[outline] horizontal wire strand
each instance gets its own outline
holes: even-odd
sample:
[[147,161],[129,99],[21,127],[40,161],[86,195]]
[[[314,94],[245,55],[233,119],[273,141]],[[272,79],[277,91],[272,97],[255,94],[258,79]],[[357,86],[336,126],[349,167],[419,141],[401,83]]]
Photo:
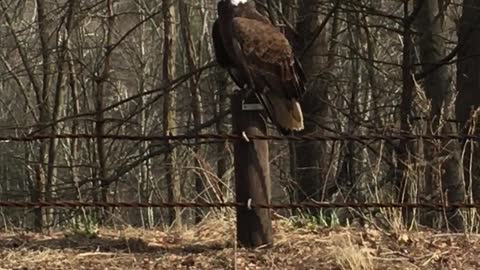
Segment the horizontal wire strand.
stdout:
[[178,202],[174,202],[170,203],[166,202],[152,203],[130,202],[93,202],[71,201],[62,201],[50,202],[42,201],[38,202],[0,201],[0,207],[11,208],[68,208],[91,207],[100,208],[98,207],[127,208],[190,208],[245,208],[270,209],[307,209],[316,208],[320,209],[331,208],[419,208],[437,210],[443,210],[447,208],[462,208],[466,209],[475,208],[480,208],[480,204],[470,203],[448,203],[444,204],[438,203],[346,203],[314,202],[291,203],[285,204],[262,204],[253,202],[249,204],[236,202],[212,203]]
[[[187,135],[157,136],[114,135],[79,134],[42,134],[44,135],[24,136],[0,136],[0,142],[7,142],[14,141],[18,142],[37,141],[52,139],[94,139],[99,138],[116,140],[139,141],[163,141],[167,140],[176,141],[182,141],[198,139],[209,139],[227,141],[245,140],[241,135],[231,134],[209,134]],[[480,140],[480,136],[452,134],[426,135],[405,134],[387,135],[372,134],[370,135],[309,135],[293,136],[257,135],[248,135],[248,138],[253,140],[296,141],[358,141],[381,140],[473,140],[477,141]]]

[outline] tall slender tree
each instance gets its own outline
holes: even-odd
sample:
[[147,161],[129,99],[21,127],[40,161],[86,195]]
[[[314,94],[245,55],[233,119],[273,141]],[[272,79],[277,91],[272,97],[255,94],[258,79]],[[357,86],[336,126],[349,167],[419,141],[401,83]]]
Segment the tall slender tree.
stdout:
[[[162,7],[163,11],[163,51],[162,78],[165,85],[170,86],[176,75],[176,66],[175,59],[176,55],[177,37],[175,20],[176,18],[176,10],[175,1],[171,0],[163,1]],[[168,150],[164,157],[164,163],[166,170],[166,178],[168,198],[170,202],[178,201],[181,196],[181,192],[178,173],[176,168],[177,156],[177,152],[174,146],[170,142],[166,141],[166,146]],[[177,131],[176,124],[176,92],[167,90],[164,94],[163,111],[163,134],[166,136],[175,135]],[[180,209],[172,208],[169,214],[169,223],[174,225],[179,228],[182,224],[181,212]]]
[[[420,35],[418,43],[422,68],[426,75],[423,85],[426,96],[430,102],[430,120],[426,131],[430,134],[451,133],[457,132],[455,126],[450,122],[443,121],[445,118],[449,119],[451,115],[449,108],[453,95],[447,66],[434,67],[445,58],[446,51],[444,39],[442,36],[442,19],[444,15],[438,4],[438,0],[426,0],[417,2],[416,5],[421,5],[419,13],[416,19],[416,27]],[[461,169],[460,154],[460,147],[457,141],[453,141],[429,142],[425,142],[425,148],[426,158],[429,165],[426,176],[426,194],[433,194],[442,195],[443,201],[451,203],[460,203],[464,201],[465,195],[463,176]],[[453,230],[463,230],[463,220],[461,215],[458,210],[453,209],[447,212],[447,219],[445,223]],[[429,221],[433,220],[430,215],[425,215],[425,220],[432,225]],[[438,165],[438,156],[445,157]],[[432,188],[434,187],[441,187],[440,192]]]
[[[326,40],[327,36],[324,30],[318,37],[314,34],[321,24],[321,17],[318,11],[321,1],[317,0],[306,0],[299,2],[299,11],[297,28],[302,40],[298,44],[313,44],[304,54],[302,49],[298,52],[309,82],[308,88],[302,100],[302,106],[305,117],[305,128],[302,134],[324,134],[324,130],[318,124],[324,124],[328,116],[328,88],[322,72],[325,68],[326,59],[321,55],[326,55],[328,48]],[[322,193],[325,187],[329,185],[329,180],[327,175],[328,165],[327,144],[324,142],[297,142],[295,148],[295,166],[294,177],[298,184],[297,197],[301,200],[315,199],[319,200],[327,198],[329,194]]]

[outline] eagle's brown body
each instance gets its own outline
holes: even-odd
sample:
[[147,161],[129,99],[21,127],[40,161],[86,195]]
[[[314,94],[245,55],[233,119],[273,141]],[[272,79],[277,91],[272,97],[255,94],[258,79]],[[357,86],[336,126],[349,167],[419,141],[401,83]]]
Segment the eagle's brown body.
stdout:
[[304,127],[302,110],[299,101],[305,90],[305,77],[300,65],[294,55],[291,45],[282,33],[271,23],[269,19],[262,15],[256,10],[254,2],[248,2],[234,7],[229,0],[222,0],[218,6],[219,17],[213,26],[213,35],[216,58],[218,63],[229,71],[232,78],[239,87],[243,88],[247,87],[254,90],[264,106],[273,123],[284,133],[296,130],[302,130]]

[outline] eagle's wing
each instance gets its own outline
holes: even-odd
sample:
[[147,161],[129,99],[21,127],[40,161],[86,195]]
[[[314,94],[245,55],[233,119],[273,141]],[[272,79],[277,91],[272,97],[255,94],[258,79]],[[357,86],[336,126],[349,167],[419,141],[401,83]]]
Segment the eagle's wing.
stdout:
[[224,46],[223,41],[221,37],[219,26],[220,26],[219,23],[218,18],[214,23],[212,30],[212,36],[214,48],[214,51],[217,63],[223,68],[226,68],[228,65],[228,55]]
[[292,47],[286,38],[276,27],[271,24],[256,20],[240,17],[236,17],[233,21],[233,36],[236,43],[238,43],[241,49],[241,57],[246,63],[249,73],[254,81],[255,88],[257,95],[263,104],[271,119],[279,128],[282,133],[286,134],[293,130],[300,130],[304,129],[303,114],[299,101],[305,91],[305,77],[301,67],[294,55]]
[[212,36],[214,48],[214,52],[216,60],[219,66],[227,70],[230,76],[238,87],[243,87],[248,81],[246,74],[237,68],[233,67],[235,66],[228,53],[222,38],[220,30],[220,23],[218,18],[214,23],[212,30]]
[[[292,48],[289,42],[283,34],[275,26],[259,21],[240,17],[236,17],[233,21],[234,38],[240,43],[244,55],[252,72],[261,74],[267,79],[267,83],[277,81],[281,86],[284,95],[288,98],[300,99],[305,91],[304,81],[304,77],[300,69]],[[276,91],[281,89],[271,89]]]

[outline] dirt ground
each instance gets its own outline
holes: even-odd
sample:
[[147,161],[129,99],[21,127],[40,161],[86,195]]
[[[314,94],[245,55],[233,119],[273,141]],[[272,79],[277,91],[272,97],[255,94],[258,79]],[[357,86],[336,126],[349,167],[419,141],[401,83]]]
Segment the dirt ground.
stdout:
[[44,234],[0,232],[0,269],[169,269],[403,269],[480,269],[480,235],[449,234],[429,232],[401,233],[390,233],[367,228],[358,229],[348,228],[327,229],[323,228],[298,228],[284,220],[275,221],[275,245],[272,249],[247,250],[236,248],[233,221],[218,220],[207,222],[196,228],[180,233],[132,229],[112,230],[100,229],[94,238],[68,232],[55,232]]

